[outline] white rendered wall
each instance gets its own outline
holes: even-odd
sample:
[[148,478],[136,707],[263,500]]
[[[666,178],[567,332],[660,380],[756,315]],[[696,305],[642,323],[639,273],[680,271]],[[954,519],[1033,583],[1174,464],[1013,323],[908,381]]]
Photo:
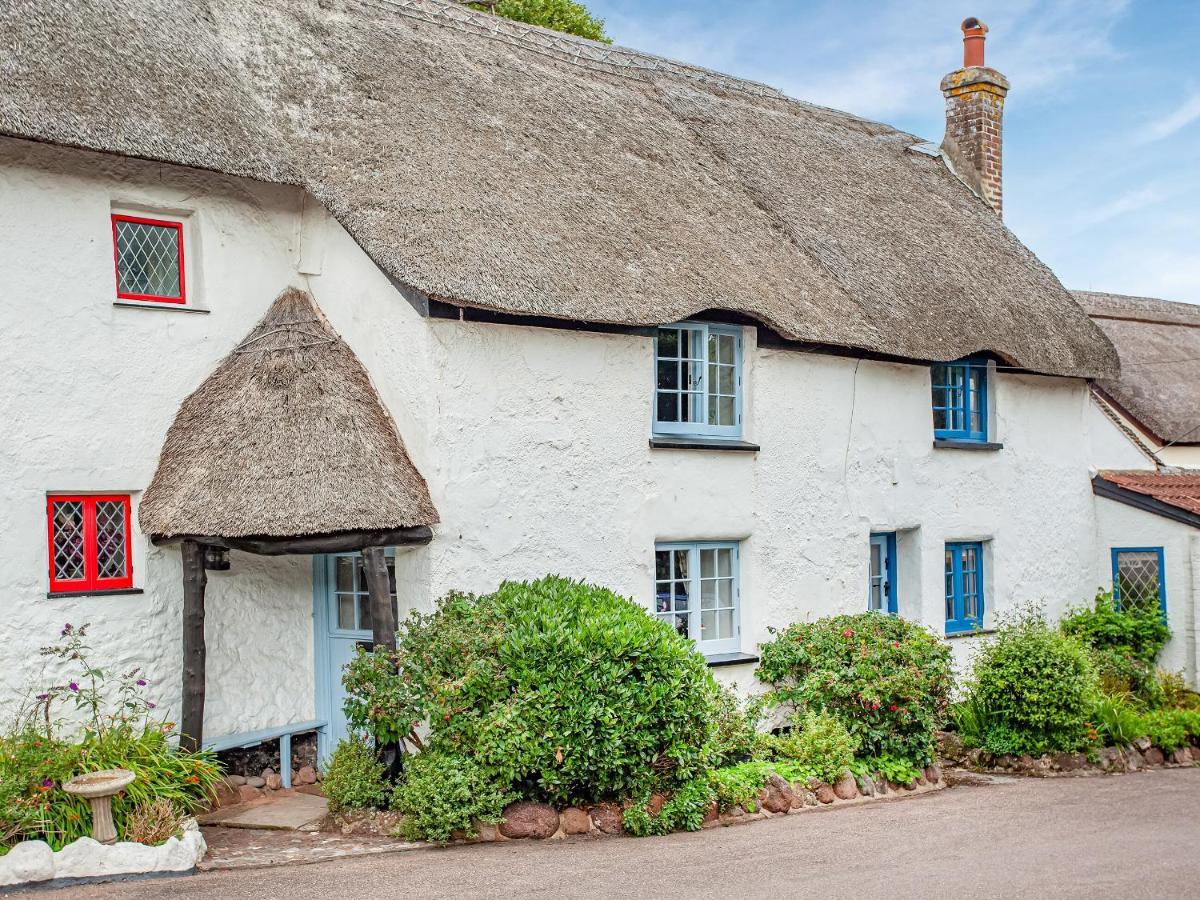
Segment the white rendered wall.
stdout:
[[[151,694],[173,718],[177,714],[180,685],[181,574],[178,548],[153,549],[134,526],[134,581],[144,594],[48,599],[46,493],[131,492],[136,502],[152,475],[166,432],[179,406],[264,313],[274,296],[295,279],[298,191],[177,168],[0,139],[0,322],[6,335],[0,411],[0,460],[0,590],[6,613],[0,623],[0,716],[7,720],[26,691],[61,679],[61,673],[44,670],[36,649],[53,640],[64,623],[91,623],[95,661],[121,670],[141,665],[152,683]],[[210,573],[207,631],[209,676],[206,730],[210,736],[312,717],[311,577],[308,559],[270,559],[234,554],[232,573]],[[116,306],[110,216],[113,208],[188,214],[187,278],[190,299],[211,314]]]
[[1182,672],[1190,685],[1197,685],[1196,601],[1195,589],[1200,572],[1200,532],[1189,526],[1098,496],[1094,499],[1100,550],[1097,556],[1096,585],[1106,590],[1112,589],[1111,549],[1116,547],[1133,548],[1163,547],[1168,621],[1173,635],[1160,656],[1160,665],[1169,671]]
[[[998,452],[933,450],[928,369],[756,347],[754,329],[745,329],[745,438],[762,445],[759,454],[650,450],[652,342],[648,337],[422,319],[338,224],[296,190],[175,168],[0,140],[0,206],[21,216],[0,216],[0,321],[10,336],[9,382],[25,388],[0,395],[6,429],[0,490],[0,587],[12,611],[0,626],[0,712],[8,713],[37,666],[36,650],[66,622],[93,622],[98,655],[119,666],[143,664],[161,687],[159,699],[176,712],[179,686],[180,570],[177,548],[153,549],[135,532],[135,584],[146,592],[136,596],[46,599],[45,494],[54,491],[132,491],[145,489],[177,406],[254,325],[280,290],[292,283],[308,290],[369,370],[442,516],[432,544],[397,555],[402,608],[427,608],[449,589],[489,590],[504,578],[532,578],[554,572],[603,584],[650,604],[655,541],[728,539],[741,541],[742,650],[752,653],[771,625],[864,609],[869,532],[899,530],[899,612],[943,630],[942,548],[946,540],[985,540],[987,618],[1023,599],[1044,602],[1052,613],[1091,598],[1104,557],[1089,480],[1091,433],[1099,427],[1082,381],[999,374],[994,387]],[[311,566],[307,557],[272,559],[234,553],[230,573],[210,573],[207,733],[214,736],[314,717]],[[190,212],[196,247],[189,249],[189,277],[209,315],[114,307],[109,209],[130,204],[143,209]],[[1110,434],[1105,466],[1135,466]],[[721,678],[751,686],[752,666],[717,669]],[[960,658],[976,639],[953,641]]]

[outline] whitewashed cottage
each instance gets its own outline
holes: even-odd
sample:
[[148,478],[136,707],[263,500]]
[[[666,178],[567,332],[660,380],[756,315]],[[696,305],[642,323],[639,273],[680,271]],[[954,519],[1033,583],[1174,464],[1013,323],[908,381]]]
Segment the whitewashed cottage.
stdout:
[[[92,622],[96,651],[117,665],[144,665],[188,735],[224,746],[314,728],[326,743],[342,734],[339,669],[358,642],[387,638],[389,577],[400,609],[428,608],[450,588],[478,591],[551,572],[602,583],[637,599],[697,642],[722,678],[750,684],[756,650],[771,626],[872,606],[928,624],[963,649],[1007,607],[1032,599],[1057,612],[1094,595],[1111,554],[1092,490],[1093,442],[1115,440],[1090,400],[1093,380],[1120,377],[1112,343],[1000,218],[1000,126],[1007,81],[982,63],[983,26],[964,22],[968,63],[943,81],[949,121],[942,146],[719,73],[498,19],[443,0],[103,0],[84,6],[0,7],[5,87],[0,94],[0,318],[7,337],[0,489],[0,590],[10,611],[0,626],[0,703],[9,711],[40,677],[36,649],[64,622]],[[1195,677],[1194,640],[1177,662]]]

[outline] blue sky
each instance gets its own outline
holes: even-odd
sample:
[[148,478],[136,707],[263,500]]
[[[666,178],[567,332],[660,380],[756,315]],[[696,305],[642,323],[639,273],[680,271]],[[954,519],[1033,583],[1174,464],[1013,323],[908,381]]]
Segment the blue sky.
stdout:
[[972,14],[988,23],[987,61],[1012,82],[1005,113],[1005,221],[1053,269],[1066,286],[1200,302],[1200,0],[879,0],[585,0],[617,43],[768,83],[796,97],[888,123],[928,139],[941,140],[944,102],[937,85],[942,75],[962,64],[960,20]]

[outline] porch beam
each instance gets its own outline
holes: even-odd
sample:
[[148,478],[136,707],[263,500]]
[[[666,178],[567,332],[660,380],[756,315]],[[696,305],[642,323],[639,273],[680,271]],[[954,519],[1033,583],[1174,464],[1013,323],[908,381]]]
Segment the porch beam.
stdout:
[[368,547],[362,549],[363,567],[367,582],[372,624],[373,642],[376,647],[396,648],[396,635],[397,625],[392,603],[390,586],[384,549],[380,547]]
[[202,744],[206,678],[205,611],[205,591],[207,579],[203,563],[203,546],[196,541],[186,540],[181,543],[183,567],[183,620],[182,624],[183,656],[182,708],[180,732],[180,746],[189,750],[198,749]]
[[350,552],[370,547],[382,548],[409,545],[428,544],[432,539],[432,529],[428,526],[412,526],[398,529],[338,532],[326,534],[285,537],[247,537],[235,538],[212,535],[177,535],[173,536],[151,535],[151,541],[156,546],[164,546],[175,542],[188,541],[263,555],[312,554]]

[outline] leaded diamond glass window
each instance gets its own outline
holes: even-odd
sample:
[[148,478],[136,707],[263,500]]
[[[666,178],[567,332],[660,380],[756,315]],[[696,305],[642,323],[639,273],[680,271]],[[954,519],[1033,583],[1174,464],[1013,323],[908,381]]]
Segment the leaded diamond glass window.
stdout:
[[51,512],[53,531],[52,543],[53,557],[52,561],[55,579],[61,581],[82,581],[85,577],[83,503],[78,501],[51,502]]
[[127,495],[107,496],[59,496],[48,497],[47,507],[50,556],[49,575],[51,592],[84,592],[130,588],[132,583],[130,542],[130,499]]
[[118,297],[132,299],[184,303],[184,283],[182,233],[182,223],[114,215],[113,222]]
[[1163,568],[1163,548],[1123,548],[1113,550],[1113,578],[1114,596],[1120,607],[1125,608],[1159,606],[1165,613],[1165,578]]
[[127,553],[126,542],[125,506],[122,501],[106,501],[96,502],[96,524],[97,576],[102,579],[117,578],[124,576]]
[[694,640],[701,651],[707,653],[733,652],[739,649],[739,596],[737,570],[738,545],[734,543],[696,543],[692,544],[658,544],[655,549],[655,590],[654,613],[683,636]]

